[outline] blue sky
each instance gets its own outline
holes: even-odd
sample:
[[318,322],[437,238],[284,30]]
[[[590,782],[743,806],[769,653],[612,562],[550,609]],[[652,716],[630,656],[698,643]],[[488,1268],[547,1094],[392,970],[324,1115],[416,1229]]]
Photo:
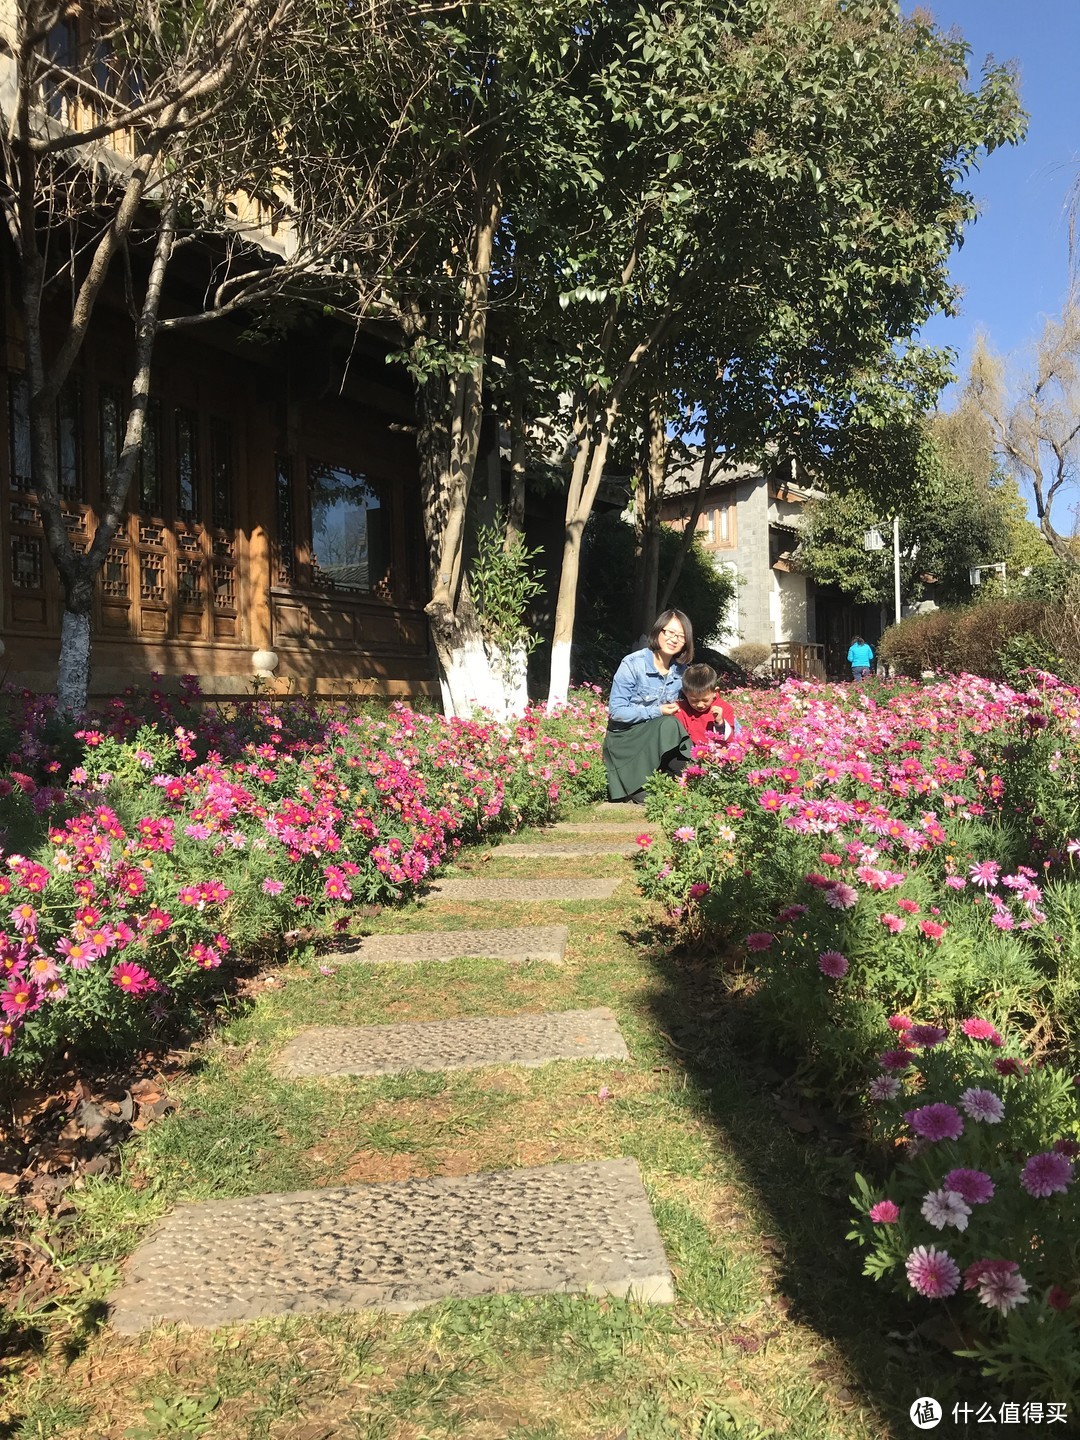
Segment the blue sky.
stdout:
[[[970,46],[973,80],[989,54],[997,61],[1014,60],[1018,66],[1022,101],[1030,116],[1027,142],[989,155],[969,182],[982,210],[951,265],[953,278],[963,289],[958,318],[935,318],[922,334],[926,341],[959,351],[962,375],[975,333],[986,330],[994,349],[1008,353],[1035,339],[1041,327],[1041,316],[1059,311],[1065,294],[1068,268],[1068,206],[1071,192],[1080,177],[1080,0],[925,0],[919,8],[928,10],[943,30],[958,29]],[[906,14],[916,8],[913,0],[901,0]]]

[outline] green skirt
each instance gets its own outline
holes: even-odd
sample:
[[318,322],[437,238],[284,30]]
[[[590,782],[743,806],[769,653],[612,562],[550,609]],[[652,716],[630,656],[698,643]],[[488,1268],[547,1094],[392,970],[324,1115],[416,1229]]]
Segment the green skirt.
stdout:
[[612,800],[625,799],[642,788],[646,780],[679,753],[689,760],[691,755],[690,736],[674,716],[664,715],[647,721],[631,722],[609,721],[603,748],[603,758],[607,776],[609,794]]

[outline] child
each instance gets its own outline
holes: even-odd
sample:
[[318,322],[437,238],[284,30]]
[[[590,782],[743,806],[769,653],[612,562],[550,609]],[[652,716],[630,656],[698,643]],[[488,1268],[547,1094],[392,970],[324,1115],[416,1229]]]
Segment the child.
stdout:
[[687,666],[682,679],[682,692],[675,716],[688,733],[693,745],[704,745],[717,741],[726,741],[734,736],[738,728],[732,708],[717,692],[717,674],[711,666],[698,663]]

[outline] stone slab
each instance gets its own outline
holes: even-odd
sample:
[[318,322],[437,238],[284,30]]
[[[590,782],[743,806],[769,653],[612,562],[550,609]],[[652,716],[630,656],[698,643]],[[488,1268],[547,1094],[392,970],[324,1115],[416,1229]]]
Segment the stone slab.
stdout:
[[512,962],[544,961],[559,962],[564,958],[568,935],[566,926],[536,927],[496,929],[464,929],[452,931],[434,931],[365,937],[354,949],[332,953],[321,957],[324,963],[383,962],[405,964],[426,961],[445,961],[467,957],[491,958]]
[[627,1059],[628,1053],[613,1013],[605,1007],[596,1009],[496,1017],[460,1017],[448,1020],[353,1027],[315,1027],[302,1031],[285,1046],[277,1060],[278,1069],[292,1077],[344,1075],[370,1076],[416,1071],[441,1071],[475,1069],[490,1065],[516,1065],[531,1068],[562,1059]]
[[432,900],[481,900],[510,902],[603,900],[611,898],[621,881],[617,878],[581,879],[568,878],[512,879],[487,879],[470,877],[445,879],[433,882],[430,887]]
[[546,857],[579,858],[615,856],[628,856],[634,853],[638,847],[629,840],[594,840],[586,838],[578,841],[545,843],[514,842],[499,845],[492,853],[497,857],[538,859]]
[[629,817],[634,816],[643,821],[646,807],[627,802],[601,802],[592,806],[588,813],[593,819],[604,819],[621,818],[630,823]]
[[673,1302],[672,1278],[636,1164],[624,1159],[221,1200],[182,1207],[167,1216],[135,1250],[111,1307],[111,1324],[122,1334],[136,1334],[162,1322],[209,1327],[266,1316],[377,1309],[402,1312],[447,1299],[499,1293],[586,1293],[624,1296],[656,1304]]
[[661,827],[649,824],[639,813],[625,822],[614,818],[609,821],[562,821],[555,824],[548,833],[555,835],[608,836],[619,836],[626,832],[633,836],[644,831],[655,832]]

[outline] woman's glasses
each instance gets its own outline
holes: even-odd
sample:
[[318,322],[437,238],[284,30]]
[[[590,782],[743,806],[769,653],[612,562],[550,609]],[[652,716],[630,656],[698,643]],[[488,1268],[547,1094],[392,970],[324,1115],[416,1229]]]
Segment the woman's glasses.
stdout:
[[685,640],[685,633],[680,630],[675,630],[668,628],[660,630],[660,634],[672,639]]

